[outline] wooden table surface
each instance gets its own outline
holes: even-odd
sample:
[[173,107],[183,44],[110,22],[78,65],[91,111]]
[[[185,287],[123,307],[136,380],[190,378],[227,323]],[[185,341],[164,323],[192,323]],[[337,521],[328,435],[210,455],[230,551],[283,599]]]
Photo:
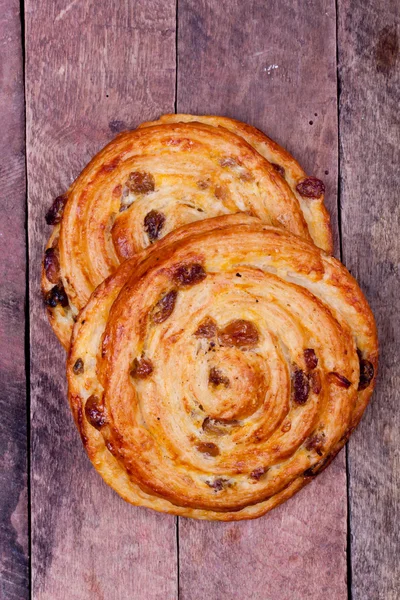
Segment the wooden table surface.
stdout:
[[[1,274],[0,297],[0,598],[46,600],[345,600],[398,600],[400,596],[399,548],[400,420],[399,232],[400,90],[399,32],[400,8],[399,0],[99,0],[0,0],[0,236]],[[97,475],[85,455],[67,407],[64,368],[65,357],[47,323],[39,287],[40,262],[48,232],[43,216],[55,196],[64,192],[92,155],[118,132],[169,111],[229,115],[258,126],[291,151],[307,171],[325,180],[335,236],[336,252],[359,281],[376,314],[381,346],[380,376],[373,400],[347,447],[323,475],[287,503],[260,520],[237,523],[196,522],[133,507],[123,502]]]

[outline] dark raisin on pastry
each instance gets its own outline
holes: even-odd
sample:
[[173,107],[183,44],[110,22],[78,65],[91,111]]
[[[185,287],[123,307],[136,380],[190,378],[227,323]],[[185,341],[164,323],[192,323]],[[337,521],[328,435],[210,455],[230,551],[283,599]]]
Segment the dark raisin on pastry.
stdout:
[[177,295],[177,290],[171,290],[160,299],[153,310],[152,319],[155,324],[159,324],[167,320],[172,313],[174,309],[176,301]]
[[147,358],[142,357],[140,358],[135,358],[130,373],[131,376],[136,379],[145,379],[149,377],[154,370],[153,365],[151,360]]
[[300,194],[302,196],[308,198],[319,198],[324,194],[325,190],[325,185],[321,180],[314,177],[309,177],[302,180],[301,182],[297,184],[296,189]]
[[150,241],[155,241],[159,236],[163,228],[166,219],[164,214],[158,211],[152,210],[145,216],[144,221],[144,229],[148,236]]

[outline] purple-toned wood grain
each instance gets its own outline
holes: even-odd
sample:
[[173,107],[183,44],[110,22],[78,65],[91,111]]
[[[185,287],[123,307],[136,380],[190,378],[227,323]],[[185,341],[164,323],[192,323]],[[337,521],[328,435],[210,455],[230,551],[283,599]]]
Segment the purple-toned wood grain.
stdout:
[[118,2],[27,0],[25,5],[26,45],[27,162],[28,168],[31,342],[32,496],[32,584],[34,600],[95,599],[119,600],[126,597],[138,600],[174,599],[177,593],[176,521],[174,517],[132,507],[123,501],[101,481],[86,457],[67,406],[65,378],[65,356],[48,325],[39,289],[40,262],[49,229],[45,224],[44,215],[54,196],[64,191],[90,158],[118,132],[165,111],[173,111],[175,95],[175,3],[171,1]]
[[346,581],[346,567],[343,560],[346,542],[346,521],[341,516],[346,505],[346,488],[343,484],[343,460],[337,460],[309,488],[305,488],[286,504],[277,508],[267,516],[257,520],[237,523],[196,522],[179,519],[180,545],[180,599],[185,600],[189,599],[270,600],[299,600],[327,598],[344,600],[347,596]]
[[29,597],[28,560],[29,549],[28,530],[27,458],[27,424],[26,387],[24,363],[25,275],[25,210],[26,194],[24,145],[25,145],[23,69],[19,2],[12,0],[0,0],[0,184],[0,299],[0,470],[0,597],[4,600],[21,600]]
[[400,596],[400,481],[399,440],[400,422],[399,399],[400,328],[399,315],[400,217],[399,198],[400,130],[399,108],[400,92],[400,5],[398,0],[366,1],[339,0],[338,32],[339,36],[340,116],[343,259],[364,290],[376,316],[380,341],[380,365],[377,389],[364,418],[348,445],[350,494],[352,591],[352,599],[397,600]]
[[[337,163],[338,159],[336,49],[336,14],[334,1],[303,2],[299,0],[249,1],[178,0],[178,78],[177,111],[183,112],[223,114],[244,120],[258,127],[289,149],[309,173],[325,180],[327,187],[327,203],[331,213],[337,249]],[[343,451],[328,470],[295,498],[262,519],[238,524],[205,523],[181,519],[179,523],[180,565],[180,600],[244,600],[267,600],[319,599],[342,600],[347,598],[346,575],[346,483],[345,456]]]
[[337,253],[339,249],[337,219],[337,187],[338,165],[336,47],[336,17],[334,0],[316,0],[310,3],[299,0],[251,0],[244,2],[237,0],[178,0],[178,68],[177,111],[201,114],[220,114],[244,120],[259,128],[283,145],[297,158],[307,172],[324,180],[327,188],[326,202],[331,214]]

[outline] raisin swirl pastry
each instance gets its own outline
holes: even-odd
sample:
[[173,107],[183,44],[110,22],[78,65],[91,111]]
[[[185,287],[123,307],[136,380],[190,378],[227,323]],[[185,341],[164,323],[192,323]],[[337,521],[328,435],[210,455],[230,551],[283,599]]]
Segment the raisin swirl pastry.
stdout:
[[[329,234],[324,241],[308,228],[309,210],[321,214],[321,199],[311,202],[306,211],[295,188],[296,180],[292,176],[294,160],[270,141],[270,152],[260,152],[264,146],[238,128],[216,127],[211,123],[160,123],[122,133],[93,158],[65,195],[58,197],[47,215],[47,221],[55,226],[46,249],[42,279],[42,286],[51,324],[64,347],[68,348],[74,320],[96,287],[117,268],[122,261],[133,256],[176,228],[194,221],[230,213],[247,212],[272,225],[284,227],[293,233],[331,250]],[[288,178],[287,182],[276,167],[263,156],[283,165]]]
[[204,123],[219,128],[224,128],[241,137],[267,159],[270,163],[286,181],[298,200],[309,230],[313,242],[319,247],[329,253],[333,253],[333,241],[329,214],[324,204],[325,185],[321,180],[313,176],[309,177],[295,159],[284,149],[258,129],[240,121],[225,117],[204,115],[198,116],[183,114],[165,114],[157,121],[143,123],[140,127],[146,127],[161,123],[194,122]]
[[230,521],[259,517],[293,495],[332,460],[358,423],[372,393],[377,365],[377,340],[373,315],[355,280],[337,260],[281,228],[267,226],[249,216],[231,215],[193,223],[175,232],[125,263],[95,291],[76,323],[67,368],[70,405],[88,455],[103,479],[128,502],[168,513],[202,519]]

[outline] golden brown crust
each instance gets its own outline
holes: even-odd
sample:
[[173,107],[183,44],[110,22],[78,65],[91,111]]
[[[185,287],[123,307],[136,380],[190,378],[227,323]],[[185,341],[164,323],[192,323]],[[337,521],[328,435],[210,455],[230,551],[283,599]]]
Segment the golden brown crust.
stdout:
[[[247,212],[272,225],[281,226],[306,239],[314,236],[314,219],[323,238],[314,240],[328,250],[329,227],[323,207],[323,196],[305,202],[296,191],[296,183],[304,174],[295,161],[282,149],[255,129],[226,118],[178,116],[192,122],[161,122],[121,134],[94,157],[64,196],[58,199],[51,218],[57,217],[58,257],[60,268],[60,284],[68,299],[67,307],[58,302],[57,292],[50,298],[49,317],[56,334],[67,349],[74,319],[84,306],[93,290],[116,269],[120,262],[147,247],[174,229],[191,222],[230,213]],[[286,171],[286,181],[264,156],[279,158]],[[43,272],[42,290],[47,294],[53,289]],[[46,249],[53,243],[53,234]],[[164,121],[173,119],[165,115]]]
[[330,462],[358,423],[373,390],[377,366],[377,342],[374,318],[356,282],[341,264],[299,237],[246,216],[225,216],[194,223],[172,233],[123,265],[96,290],[75,325],[67,370],[71,408],[89,456],[104,480],[129,502],[164,512],[203,519],[231,521],[258,517],[290,497]]
[[158,121],[144,123],[139,127],[144,127],[158,123],[192,122],[196,121],[218,127],[222,127],[229,130],[243,138],[276,168],[281,175],[287,182],[298,200],[308,227],[313,242],[322,249],[331,254],[333,250],[333,241],[329,214],[324,204],[324,192],[313,198],[302,195],[296,187],[309,178],[297,161],[283,148],[258,129],[240,121],[225,117],[204,115],[166,114],[161,116]]

